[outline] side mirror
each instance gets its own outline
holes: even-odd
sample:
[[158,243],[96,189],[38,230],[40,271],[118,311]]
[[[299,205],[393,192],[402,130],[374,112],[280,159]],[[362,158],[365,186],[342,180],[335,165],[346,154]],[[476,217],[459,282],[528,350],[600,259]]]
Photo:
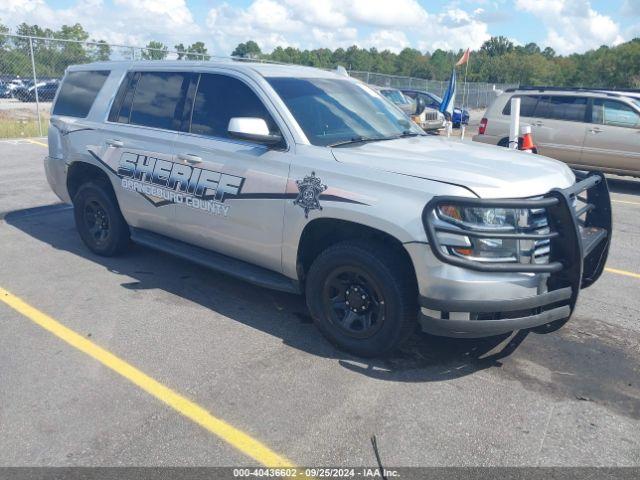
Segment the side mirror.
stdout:
[[271,134],[265,120],[261,118],[247,117],[234,117],[230,119],[228,126],[228,131],[231,136],[240,139],[268,145],[275,145],[282,142],[282,136],[278,134]]
[[416,98],[416,108],[415,115],[421,115],[424,111],[426,107],[426,104],[424,98],[420,95],[419,94]]

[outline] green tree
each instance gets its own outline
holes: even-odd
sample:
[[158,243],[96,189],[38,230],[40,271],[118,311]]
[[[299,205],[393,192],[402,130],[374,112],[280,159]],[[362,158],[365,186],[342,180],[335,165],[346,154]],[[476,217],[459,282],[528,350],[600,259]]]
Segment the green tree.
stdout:
[[142,51],[142,58],[146,60],[162,60],[166,58],[168,54],[168,47],[161,42],[157,41],[151,41],[146,45],[146,49]]
[[98,40],[92,47],[90,54],[91,59],[94,61],[106,61],[110,60],[111,53],[111,49],[110,45],[103,40]]
[[256,58],[260,56],[262,52],[258,44],[254,40],[250,40],[245,43],[239,43],[230,55],[236,57],[249,58]]
[[186,54],[186,49],[182,43],[180,43],[176,45],[175,44],[174,49],[176,50],[178,57],[177,55],[177,60],[183,60]]
[[492,37],[488,40],[483,43],[481,50],[487,53],[491,57],[495,57],[500,56],[506,54],[510,52],[514,49],[514,44],[504,36],[500,36],[496,37]]
[[200,41],[194,43],[187,48],[186,58],[190,60],[209,60],[210,57],[204,43]]

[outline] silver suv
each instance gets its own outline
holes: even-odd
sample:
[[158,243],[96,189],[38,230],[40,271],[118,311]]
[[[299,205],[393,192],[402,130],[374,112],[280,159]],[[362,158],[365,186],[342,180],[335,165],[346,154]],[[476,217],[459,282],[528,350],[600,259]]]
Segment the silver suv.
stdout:
[[383,355],[401,344],[419,324],[424,331],[446,336],[481,337],[529,328],[548,333],[568,321],[581,289],[593,283],[603,271],[611,236],[611,215],[607,183],[602,175],[573,172],[562,163],[542,157],[533,165],[526,153],[449,141],[426,134],[368,86],[350,78],[313,68],[250,63],[177,61],[100,63],[69,67],[53,105],[45,166],[50,186],[63,201],[72,203],[79,236],[93,253],[109,256],[124,252],[131,240],[264,287],[302,294],[319,329],[339,347],[363,356]]
[[497,98],[487,110],[480,124],[478,135],[473,137],[474,141],[508,147],[511,97],[521,97],[521,122],[532,126],[533,139],[539,153],[565,162],[576,168],[601,171],[623,175],[640,176],[640,93],[634,92],[533,87],[508,90]]

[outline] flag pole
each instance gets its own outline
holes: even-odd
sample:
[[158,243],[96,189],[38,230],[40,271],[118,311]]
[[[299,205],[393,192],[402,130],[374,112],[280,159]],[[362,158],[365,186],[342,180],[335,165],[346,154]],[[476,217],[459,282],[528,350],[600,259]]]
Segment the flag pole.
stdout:
[[464,114],[466,103],[468,99],[467,84],[467,80],[468,66],[470,62],[470,54],[465,65],[464,85],[463,88],[463,99],[461,107],[460,125],[461,133],[461,140],[464,140],[465,133],[466,127],[463,121],[464,119]]

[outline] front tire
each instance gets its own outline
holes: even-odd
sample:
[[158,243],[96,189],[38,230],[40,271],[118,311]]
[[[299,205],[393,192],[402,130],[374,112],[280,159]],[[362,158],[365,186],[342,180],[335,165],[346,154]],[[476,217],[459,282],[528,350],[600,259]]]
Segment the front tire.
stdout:
[[327,339],[339,348],[362,357],[380,356],[392,351],[406,341],[415,327],[418,309],[415,276],[411,267],[399,259],[399,254],[387,245],[373,242],[345,241],[330,247],[321,253],[314,261],[309,270],[306,285],[306,300],[315,323]]
[[89,182],[81,185],[73,199],[74,217],[77,229],[82,240],[91,251],[102,256],[112,256],[122,253],[128,246],[130,235],[129,228],[121,213],[113,192],[105,184]]

